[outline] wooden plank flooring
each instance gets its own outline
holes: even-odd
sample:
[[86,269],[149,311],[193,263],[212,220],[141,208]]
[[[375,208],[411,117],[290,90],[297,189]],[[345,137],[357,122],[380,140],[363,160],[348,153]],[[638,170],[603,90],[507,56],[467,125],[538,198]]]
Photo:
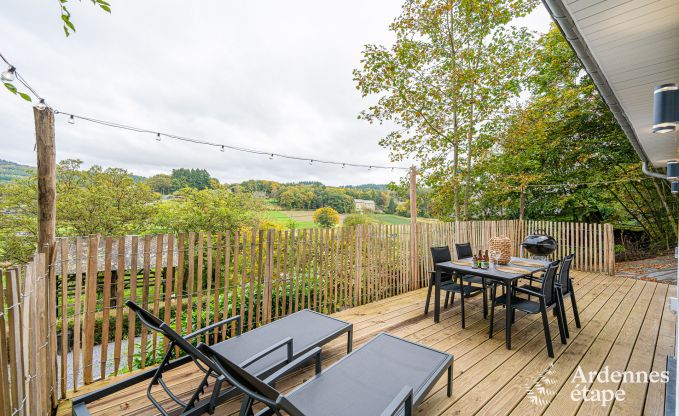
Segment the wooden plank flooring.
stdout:
[[[555,319],[550,316],[550,326],[555,355],[553,359],[547,356],[540,315],[518,315],[512,330],[513,350],[506,350],[504,343],[504,313],[497,313],[493,339],[488,339],[488,321],[483,319],[480,296],[467,301],[466,329],[461,329],[459,303],[443,312],[440,324],[434,324],[431,311],[428,317],[422,313],[426,295],[426,288],[374,303],[343,311],[333,315],[354,324],[354,349],[359,347],[380,332],[387,332],[449,352],[455,356],[454,367],[453,397],[447,397],[444,380],[439,381],[417,411],[429,415],[663,415],[664,384],[624,383],[602,380],[577,382],[578,372],[622,371],[645,372],[665,370],[666,356],[673,353],[675,320],[669,309],[669,297],[676,293],[676,286],[590,273],[574,273],[574,283],[582,326],[575,328],[570,300],[566,300],[570,337],[566,346],[560,343]],[[146,385],[129,388],[113,396],[102,399],[88,406],[92,415],[157,415],[146,396]],[[201,375],[191,364],[174,370],[165,376],[165,380],[180,397],[186,398],[191,394]],[[598,391],[624,391],[625,399],[606,403],[573,399],[573,392],[585,388]],[[342,338],[324,347],[324,368],[344,356],[346,339]],[[311,368],[290,375],[278,383],[279,390],[290,391],[313,374]],[[221,405],[215,414],[229,415],[237,412],[239,403],[235,401]],[[70,414],[69,402],[59,407],[59,414]],[[78,394],[101,387],[97,382]],[[156,397],[164,397],[159,391]]]

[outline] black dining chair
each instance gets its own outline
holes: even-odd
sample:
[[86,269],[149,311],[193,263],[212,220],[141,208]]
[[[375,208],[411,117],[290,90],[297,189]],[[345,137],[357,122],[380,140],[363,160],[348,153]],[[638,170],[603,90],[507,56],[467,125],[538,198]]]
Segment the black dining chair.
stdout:
[[568,321],[565,314],[564,299],[566,297],[570,297],[574,316],[575,323],[577,328],[581,328],[581,325],[572,280],[570,277],[570,268],[575,254],[569,254],[562,261],[557,280],[558,284],[557,293],[560,297],[561,306],[563,313],[563,317],[566,337],[570,337],[568,329]]
[[[548,319],[547,310],[555,309],[562,344],[567,344],[565,331],[564,316],[562,308],[562,303],[557,293],[557,270],[559,265],[559,261],[554,261],[548,266],[543,278],[542,286],[530,288],[525,286],[512,287],[511,312],[513,321],[514,310],[518,310],[530,314],[541,314],[549,358],[554,356],[552,341]],[[493,283],[492,288],[490,318],[489,337],[492,339],[494,315],[494,310],[496,305],[506,305],[506,300],[505,296],[496,296],[496,289],[497,285]],[[530,297],[536,297],[538,301],[533,301],[525,298],[516,296],[518,294],[524,294]]]
[[[556,282],[557,288],[557,292],[563,313],[563,319],[566,337],[569,338],[568,321],[565,312],[565,304],[564,299],[569,296],[571,300],[575,323],[577,328],[581,328],[581,325],[572,280],[570,277],[570,270],[572,262],[574,258],[574,254],[569,254],[562,259]],[[533,277],[532,276],[530,284],[521,286],[530,290],[535,290],[534,282],[542,283],[543,278]]]
[[[456,292],[460,294],[461,316],[461,323],[463,330],[465,327],[465,303],[464,299],[484,289],[483,288],[467,284],[460,279],[458,284],[458,276],[452,275],[446,275],[446,278],[450,277],[450,280],[442,281],[441,290],[446,291],[446,298],[444,307],[448,306],[449,295],[450,297],[450,306],[453,306]],[[434,264],[447,261],[451,261],[450,249],[446,246],[442,247],[431,247],[431,253]],[[431,272],[430,283],[425,308],[425,315],[428,311],[428,308],[431,291],[434,285],[435,277],[435,272]]]
[[[433,264],[449,261],[452,259],[448,246],[441,246],[439,247],[432,247],[430,248]],[[441,290],[446,292],[446,297],[444,307],[447,307],[450,294],[450,287],[453,283],[452,278],[452,274],[448,273],[442,273],[441,280]],[[430,273],[428,289],[424,312],[426,316],[428,313],[432,291],[435,285],[435,270]]]
[[[483,300],[483,316],[486,320],[488,311],[487,288],[488,288],[485,277],[467,274],[461,276],[462,281],[470,285],[474,284],[481,285]],[[457,257],[458,260],[469,259],[473,258],[473,251],[470,243],[456,243],[455,245]]]

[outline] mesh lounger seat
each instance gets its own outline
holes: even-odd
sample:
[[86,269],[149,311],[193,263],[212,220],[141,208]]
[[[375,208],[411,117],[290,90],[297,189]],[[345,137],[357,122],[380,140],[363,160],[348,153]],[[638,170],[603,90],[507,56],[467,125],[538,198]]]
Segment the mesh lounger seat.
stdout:
[[[127,306],[135,312],[144,325],[168,338],[170,342],[167,353],[158,368],[144,373],[80,398],[73,402],[74,415],[87,414],[86,404],[146,379],[151,379],[146,395],[162,415],[178,414],[176,407],[167,410],[152,396],[152,387],[159,384],[171,399],[180,406],[182,415],[212,413],[217,404],[239,394],[231,385],[221,389],[223,379],[219,378],[219,370],[212,358],[208,358],[190,343],[200,335],[212,332],[216,329],[233,322],[239,327],[241,317],[235,316],[208,326],[185,336],[178,335],[169,325],[135,303],[128,301]],[[347,352],[351,352],[353,328],[352,324],[309,310],[305,309],[223,341],[211,346],[212,354],[238,363],[257,377],[265,377],[277,371],[297,358],[308,355],[310,351],[320,351],[320,347],[343,334],[348,334]],[[188,401],[182,400],[167,387],[162,378],[164,372],[191,361],[205,374],[196,390]],[[210,398],[200,398],[211,379],[216,383]],[[176,360],[171,360],[176,346],[187,355]],[[320,366],[320,354],[317,359]]]
[[[448,396],[452,395],[452,372],[453,356],[388,334],[382,333],[357,350],[343,358],[322,372],[317,362],[316,375],[289,393],[283,394],[275,389],[274,384],[279,375],[275,374],[264,380],[255,377],[247,370],[220,355],[211,347],[201,344],[199,350],[212,358],[222,370],[224,378],[246,395],[241,407],[241,415],[252,415],[252,405],[256,400],[267,406],[258,415],[288,414],[294,416],[345,416],[411,414],[442,375],[448,371]],[[289,371],[300,366],[302,360],[309,360],[314,351],[309,355],[291,363],[280,371]]]

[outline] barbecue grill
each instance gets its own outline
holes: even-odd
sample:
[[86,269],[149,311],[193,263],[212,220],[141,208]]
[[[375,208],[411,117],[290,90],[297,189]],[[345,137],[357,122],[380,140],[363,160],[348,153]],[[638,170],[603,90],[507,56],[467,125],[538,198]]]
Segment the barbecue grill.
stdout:
[[526,237],[521,245],[524,248],[535,257],[545,258],[554,252],[557,248],[557,242],[553,237],[543,232],[538,231],[534,234],[531,234]]

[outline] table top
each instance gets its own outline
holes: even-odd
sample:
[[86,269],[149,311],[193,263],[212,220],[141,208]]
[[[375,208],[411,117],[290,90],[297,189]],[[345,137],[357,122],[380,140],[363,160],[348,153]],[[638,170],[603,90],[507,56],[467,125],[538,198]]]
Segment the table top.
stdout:
[[475,275],[492,279],[507,281],[515,280],[545,270],[550,263],[549,261],[515,257],[512,257],[509,264],[496,266],[492,265],[487,269],[473,268],[471,259],[464,259],[456,261],[440,262],[435,265],[436,270],[445,271],[452,271],[460,273]]

